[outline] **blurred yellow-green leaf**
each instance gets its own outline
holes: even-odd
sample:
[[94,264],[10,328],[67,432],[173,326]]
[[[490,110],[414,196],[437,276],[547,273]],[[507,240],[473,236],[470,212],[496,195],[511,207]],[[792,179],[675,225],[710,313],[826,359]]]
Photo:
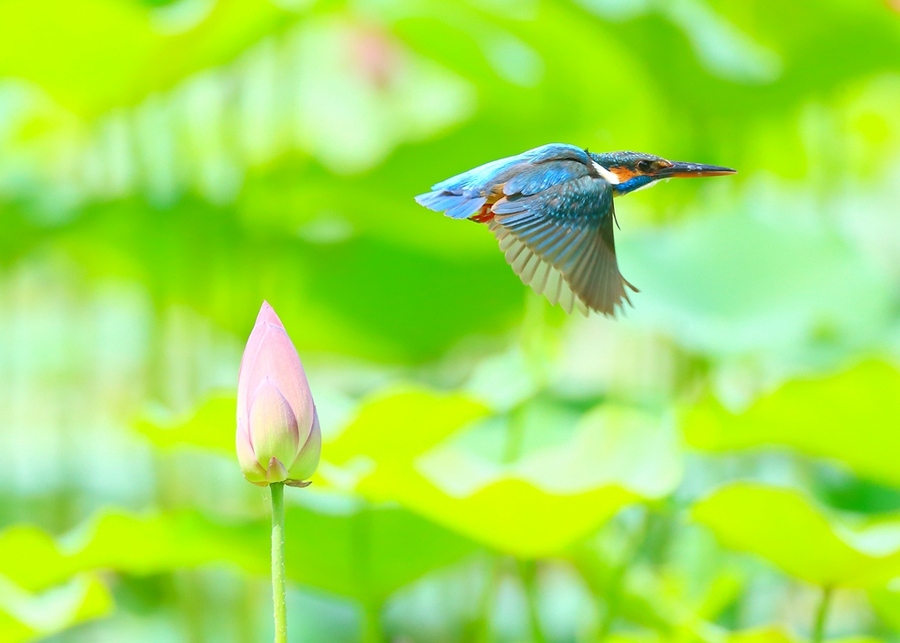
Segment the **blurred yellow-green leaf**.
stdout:
[[147,437],[156,445],[162,448],[169,448],[183,445],[196,447],[224,453],[233,454],[235,448],[233,430],[236,423],[236,398],[233,393],[224,393],[211,396],[188,416],[180,419],[154,419],[150,416],[144,416],[135,421],[136,430]]
[[507,465],[497,465],[474,456],[461,447],[448,444],[409,462],[377,461],[375,471],[360,482],[360,490],[376,498],[394,498],[411,509],[498,550],[529,558],[556,553],[588,534],[628,504],[665,497],[680,480],[680,465],[677,459],[677,438],[669,421],[634,409],[603,407],[584,417],[577,427],[572,442],[553,448],[547,448]]
[[458,394],[449,395],[425,390],[387,390],[361,404],[355,416],[335,440],[327,444],[326,455],[328,461],[340,465],[356,457],[370,459],[380,466],[396,463],[408,463],[449,436],[486,415],[489,411],[483,404],[469,396]]
[[822,587],[856,587],[879,586],[900,575],[900,526],[895,522],[871,526],[866,529],[856,529],[828,517],[801,494],[796,491],[748,483],[734,483],[718,490],[695,505],[691,511],[693,518],[710,529],[725,546],[761,556],[791,575]]
[[792,381],[754,401],[749,407],[739,413],[731,413],[713,398],[708,398],[688,411],[683,418],[686,439],[691,446],[708,451],[721,452],[758,447],[787,446],[809,455],[839,461],[860,475],[896,485],[900,484],[900,475],[895,456],[900,450],[900,372],[889,364],[868,361],[837,374]]
[[[119,513],[105,513],[59,544],[40,529],[17,527],[0,534],[0,574],[29,591],[44,591],[84,571],[110,570],[137,575],[155,574],[168,570],[209,565],[233,565],[262,577],[269,570],[268,521],[226,521],[209,519],[193,511],[142,517]],[[475,550],[472,543],[399,508],[348,507],[334,514],[297,507],[288,508],[286,519],[296,527],[287,531],[287,578],[299,583],[360,600],[382,599],[395,590],[431,570],[454,562]],[[404,541],[406,537],[412,538],[413,545]]]
[[4,643],[20,643],[42,639],[80,624],[109,615],[113,609],[113,601],[109,591],[102,581],[94,575],[79,575],[66,583],[38,594],[31,594],[16,587],[4,580],[0,585],[0,640]]

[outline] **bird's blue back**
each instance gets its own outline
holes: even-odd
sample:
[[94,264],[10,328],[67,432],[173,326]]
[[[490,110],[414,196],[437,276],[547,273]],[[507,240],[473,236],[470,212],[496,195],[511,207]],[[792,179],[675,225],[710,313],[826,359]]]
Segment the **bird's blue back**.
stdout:
[[433,192],[459,194],[470,198],[489,195],[499,186],[503,185],[503,194],[508,195],[520,194],[527,195],[535,194],[559,183],[585,175],[587,166],[591,163],[591,159],[584,150],[572,145],[555,143],[541,146],[517,155],[489,162],[436,184],[432,188]]

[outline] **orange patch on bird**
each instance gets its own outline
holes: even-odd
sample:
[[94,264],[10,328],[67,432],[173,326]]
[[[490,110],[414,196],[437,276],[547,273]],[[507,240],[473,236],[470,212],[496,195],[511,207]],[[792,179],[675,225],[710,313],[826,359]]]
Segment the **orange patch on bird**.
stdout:
[[619,179],[619,183],[623,183],[638,175],[639,173],[631,169],[624,167],[618,167],[616,168],[610,168],[610,171],[614,173]]
[[494,218],[494,214],[491,209],[496,202],[505,197],[503,190],[505,183],[501,183],[493,186],[490,193],[486,195],[487,202],[482,207],[478,213],[468,219],[480,223],[486,223]]
[[470,220],[474,221],[478,223],[486,223],[494,218],[494,214],[491,209],[493,204],[488,203],[483,206],[478,213],[470,217]]

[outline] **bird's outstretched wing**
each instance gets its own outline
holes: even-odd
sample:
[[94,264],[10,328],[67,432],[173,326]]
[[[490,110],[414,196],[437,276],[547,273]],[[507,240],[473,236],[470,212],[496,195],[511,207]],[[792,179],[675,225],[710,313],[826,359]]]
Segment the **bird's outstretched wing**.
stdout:
[[611,185],[601,178],[585,176],[560,183],[531,195],[516,193],[499,200],[492,207],[494,216],[489,225],[498,239],[507,260],[523,281],[539,294],[543,294],[554,304],[558,303],[569,312],[575,307],[586,315],[590,309],[610,316],[615,313],[616,307],[630,301],[626,287],[637,290],[621,276],[617,264],[613,231],[614,206]]
[[506,194],[534,194],[557,183],[587,175],[590,170],[591,159],[583,149],[567,144],[548,144],[514,156],[493,161],[433,185],[431,192],[417,196],[416,201],[421,205],[456,219],[466,219],[478,213],[485,204],[491,204]]
[[613,233],[614,206],[611,186],[601,175],[585,150],[566,144],[551,144],[481,166],[435,185],[433,191],[415,198],[421,205],[459,219],[473,217],[484,208],[489,209],[489,226],[497,237],[507,260],[523,282],[569,312],[576,308],[586,314],[592,310],[611,316],[624,301],[630,303],[626,286],[636,291],[620,274],[617,266]]

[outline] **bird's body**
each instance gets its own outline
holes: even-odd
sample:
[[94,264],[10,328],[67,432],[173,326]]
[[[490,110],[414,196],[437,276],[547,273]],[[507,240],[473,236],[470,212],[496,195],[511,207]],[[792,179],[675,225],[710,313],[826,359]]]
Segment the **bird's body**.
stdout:
[[649,186],[658,179],[679,176],[707,176],[734,173],[730,168],[673,162],[651,155],[628,152],[597,154],[568,144],[548,144],[514,156],[490,162],[434,185],[431,192],[415,197],[420,204],[454,219],[468,219],[487,224],[497,238],[507,260],[523,282],[569,312],[576,308],[586,314],[591,310],[610,315],[625,302],[630,302],[627,289],[637,290],[621,276],[617,266],[613,232],[615,216],[613,198]]

